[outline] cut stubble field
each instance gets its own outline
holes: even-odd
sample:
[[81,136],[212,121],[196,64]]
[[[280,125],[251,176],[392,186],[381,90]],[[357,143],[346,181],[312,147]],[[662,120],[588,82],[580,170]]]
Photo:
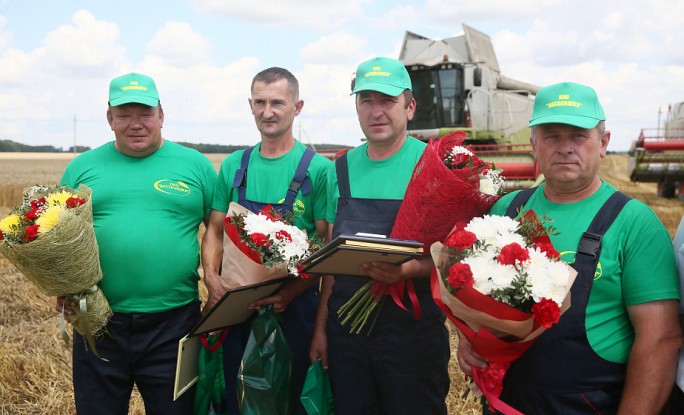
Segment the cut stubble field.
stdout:
[[[0,414],[75,414],[71,381],[71,351],[60,338],[58,316],[54,309],[54,299],[44,296],[0,255],[0,323]],[[65,167],[75,155],[70,153],[0,153],[0,217],[4,217],[19,202],[24,188],[37,184],[57,184]],[[673,236],[684,211],[684,203],[676,199],[665,199],[656,197],[655,184],[631,183],[627,175],[627,155],[609,155],[602,163],[600,175],[620,190],[648,204],[654,210]],[[457,340],[451,325],[447,323],[451,335],[452,357],[450,362],[451,388],[447,400],[450,414],[480,414],[480,404],[471,398],[461,399],[467,388],[464,378],[455,363],[455,348]],[[133,393],[130,414],[144,414],[144,409],[138,392]],[[209,154],[209,158],[217,170],[225,154]],[[203,285],[200,281],[200,292],[204,299],[205,293]]]

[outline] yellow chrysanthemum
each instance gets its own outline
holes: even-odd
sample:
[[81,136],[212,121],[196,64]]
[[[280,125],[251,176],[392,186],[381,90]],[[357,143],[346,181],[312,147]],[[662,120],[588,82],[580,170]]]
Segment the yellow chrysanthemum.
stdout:
[[35,224],[39,225],[38,232],[39,234],[43,234],[47,232],[53,228],[59,219],[60,215],[65,209],[61,206],[50,206],[42,213],[38,219],[36,219]]
[[66,200],[71,197],[75,197],[73,194],[65,191],[59,191],[61,192],[54,193],[46,197],[47,206],[65,206]]
[[0,220],[0,232],[6,233],[14,233],[14,234],[18,233],[18,228],[20,221],[20,216],[12,214]]

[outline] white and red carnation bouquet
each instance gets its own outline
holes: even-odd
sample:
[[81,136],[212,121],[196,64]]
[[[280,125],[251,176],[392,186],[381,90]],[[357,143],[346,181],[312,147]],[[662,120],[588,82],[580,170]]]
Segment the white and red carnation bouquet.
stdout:
[[308,239],[307,232],[292,225],[293,219],[280,215],[270,204],[256,214],[236,203],[231,203],[225,222],[224,254],[221,273],[223,286],[228,290],[290,275],[303,278],[309,277],[299,272],[301,262],[321,247],[322,242],[318,236]]
[[487,370],[473,369],[474,382],[493,407],[505,414],[519,413],[498,399],[502,389],[502,382],[510,363],[522,355],[542,332],[559,321],[561,315],[570,305],[570,289],[577,273],[560,259],[560,255],[554,248],[548,235],[556,230],[544,226],[548,218],[541,219],[530,209],[517,220],[502,216],[485,216],[472,219],[467,225],[459,222],[443,243],[435,243],[431,249],[436,268],[432,278],[433,298],[459,330],[459,334],[471,343],[474,351],[490,362]]
[[[91,192],[88,187],[81,185],[78,190],[63,186],[35,186],[25,190],[22,203],[0,222],[0,252],[44,294],[50,296],[64,296],[76,301],[78,306],[68,318],[75,330],[85,337],[94,350],[93,336],[100,334],[112,313],[107,300],[96,284],[103,278],[99,260],[99,252],[93,226]],[[65,329],[62,335],[68,340]]]
[[[434,138],[429,141],[415,168],[400,208],[390,238],[418,241],[429,247],[435,242],[443,240],[457,222],[466,222],[474,217],[485,215],[504,191],[505,185],[503,179],[493,164],[483,161],[462,145],[467,133],[462,131],[456,131],[440,138]],[[414,289],[411,279],[390,285],[372,281],[365,285],[337,313],[345,322],[351,322],[352,332],[360,332],[370,318],[372,313],[384,299],[386,295],[390,295],[398,306],[406,310],[403,302],[404,294],[407,290],[412,302],[414,318],[420,318],[420,306],[412,293]],[[425,255],[430,254],[426,248]]]

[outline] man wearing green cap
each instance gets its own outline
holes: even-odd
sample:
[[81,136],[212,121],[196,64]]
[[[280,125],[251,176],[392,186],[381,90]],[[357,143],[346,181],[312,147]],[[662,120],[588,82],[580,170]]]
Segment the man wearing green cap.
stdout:
[[[367,277],[340,275],[324,278],[311,353],[311,359],[322,358],[324,366],[329,366],[336,414],[340,415],[373,414],[446,414],[445,398],[449,390],[448,361],[450,352],[445,317],[431,298],[428,278],[433,264],[429,258],[410,261],[399,266],[382,262],[365,264],[364,271]],[[330,238],[344,234],[367,233],[389,235],[414,168],[425,147],[425,143],[407,135],[407,122],[413,118],[416,105],[408,72],[399,60],[380,57],[361,63],[357,69],[352,93],[355,97],[357,114],[366,142],[338,158],[328,174],[328,212],[325,219],[331,224]],[[359,334],[350,334],[348,326],[343,326],[337,312],[370,278],[386,284],[412,279],[420,306],[420,318],[415,320],[412,312],[401,309],[392,301],[384,301],[370,332],[366,330]]]
[[[599,165],[610,140],[610,132],[605,130],[605,116],[595,91],[587,86],[565,82],[540,89],[536,97],[530,125],[533,151],[547,182],[537,188],[512,193],[501,198],[492,208],[491,214],[515,216],[520,208],[548,216],[559,233],[550,237],[561,258],[578,271],[571,293],[571,307],[552,328],[546,330],[523,356],[512,364],[506,375],[501,399],[524,414],[657,414],[665,403],[673,385],[681,334],[678,323],[678,305],[679,293],[676,268],[668,232],[648,206],[621,193],[598,176]],[[466,340],[460,339],[457,360],[464,373],[470,374],[472,366],[483,368],[488,364],[474,353]]]
[[[92,189],[93,219],[104,277],[99,284],[114,313],[107,327],[108,334],[97,339],[96,348],[101,359],[88,350],[83,338],[74,332],[73,361],[73,380],[77,413],[86,414],[127,414],[133,385],[140,391],[148,414],[192,414],[194,392],[186,393],[174,402],[173,397],[178,341],[190,331],[199,319],[198,271],[199,259],[198,228],[209,213],[216,173],[210,161],[199,152],[163,139],[161,133],[164,117],[155,82],[149,77],[135,72],[112,79],[110,86],[107,118],[116,140],[78,156],[67,166],[60,183],[74,188],[83,183]],[[61,304],[71,302],[58,297],[57,308],[61,310]]]

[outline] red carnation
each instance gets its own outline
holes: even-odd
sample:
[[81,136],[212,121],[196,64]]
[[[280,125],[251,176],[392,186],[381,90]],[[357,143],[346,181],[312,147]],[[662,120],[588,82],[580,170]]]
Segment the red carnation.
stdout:
[[85,203],[85,200],[82,199],[77,197],[71,197],[67,199],[65,203],[67,208],[75,208]]
[[536,247],[546,254],[547,258],[552,259],[559,260],[560,258],[560,254],[559,252],[555,250],[554,246],[550,242],[548,243],[543,242],[539,243],[536,243]]
[[26,241],[33,241],[37,237],[39,225],[30,225],[25,228],[25,231],[23,237]]
[[46,204],[46,200],[45,197],[41,197],[40,199],[34,199],[30,201],[30,204],[32,208],[37,208],[41,206]]
[[461,288],[465,286],[472,286],[474,283],[473,275],[469,265],[461,262],[457,262],[449,268],[448,282],[452,287],[457,289]]
[[497,260],[503,265],[514,265],[518,262],[521,263],[529,259],[529,252],[518,244],[514,242],[503,247],[500,253],[497,257]]
[[39,207],[33,207],[33,208],[25,213],[24,216],[25,219],[31,222],[35,221],[38,217],[39,215],[38,213]]
[[446,246],[460,250],[472,248],[477,239],[476,235],[474,233],[464,230],[460,230],[449,235],[445,242]]
[[298,274],[300,278],[308,278],[312,275],[311,274],[303,273],[301,272],[304,267],[303,263],[296,266],[298,273]]
[[555,301],[546,298],[542,298],[540,302],[535,304],[532,308],[532,312],[536,320],[545,328],[550,328],[554,324],[558,322],[560,317],[560,309],[558,305]]
[[253,241],[257,246],[262,247],[267,247],[267,249],[270,245],[270,242],[268,238],[265,234],[261,233],[254,233],[250,235],[250,236]]
[[277,239],[281,241],[283,240],[287,240],[289,242],[293,241],[291,236],[288,232],[284,230],[281,230],[275,233],[276,239]]

